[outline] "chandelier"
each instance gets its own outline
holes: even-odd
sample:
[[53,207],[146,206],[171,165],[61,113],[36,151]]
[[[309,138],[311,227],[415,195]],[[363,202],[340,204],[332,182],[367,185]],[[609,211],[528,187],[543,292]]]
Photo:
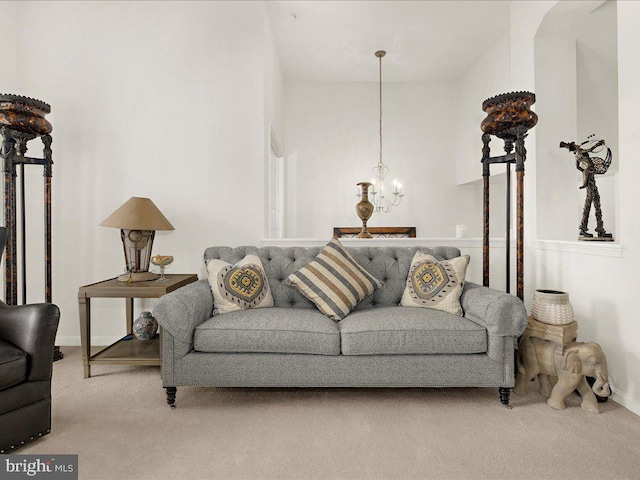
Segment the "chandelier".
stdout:
[[[371,189],[370,193],[375,212],[384,213],[390,213],[393,208],[399,205],[404,195],[401,192],[402,185],[396,180],[393,181],[393,189],[390,193],[385,190],[385,179],[390,169],[384,164],[382,156],[382,58],[387,54],[383,50],[375,52],[375,56],[379,59],[379,160],[377,165],[372,169],[374,177],[371,181]],[[362,191],[358,191],[358,197],[362,195]]]

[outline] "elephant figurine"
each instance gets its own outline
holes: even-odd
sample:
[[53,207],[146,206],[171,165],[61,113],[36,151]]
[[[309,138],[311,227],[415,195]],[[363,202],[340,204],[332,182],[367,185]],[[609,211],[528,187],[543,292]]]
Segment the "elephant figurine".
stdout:
[[[581,408],[593,413],[601,413],[596,396],[608,397],[611,393],[608,381],[608,374],[606,358],[600,346],[596,343],[572,342],[564,348],[554,342],[533,337],[523,337],[519,345],[519,353],[517,359],[517,373],[514,393],[522,395],[527,395],[527,385],[535,376],[539,376],[540,388],[540,393],[548,397],[547,404],[556,409],[565,409],[565,398],[577,389],[582,397]],[[594,377],[596,382],[591,388],[586,380],[585,376]],[[557,382],[553,385],[550,377],[557,377]]]

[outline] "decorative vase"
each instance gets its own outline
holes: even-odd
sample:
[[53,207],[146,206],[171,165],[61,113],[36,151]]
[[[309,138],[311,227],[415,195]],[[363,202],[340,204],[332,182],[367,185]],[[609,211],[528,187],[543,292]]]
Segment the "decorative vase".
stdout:
[[498,95],[485,100],[482,105],[482,109],[487,113],[487,117],[481,122],[481,128],[483,132],[493,135],[503,139],[515,139],[515,127],[523,127],[528,130],[534,127],[538,120],[537,114],[529,109],[536,99],[535,94],[523,91],[521,92],[514,92]]
[[360,202],[357,203],[356,208],[356,212],[362,223],[362,230],[357,236],[357,238],[372,238],[372,236],[367,229],[367,222],[373,213],[374,208],[373,204],[369,201],[368,194],[368,190],[373,184],[369,182],[361,182],[357,184],[360,188],[361,186],[362,193]]
[[170,281],[165,276],[165,267],[173,262],[174,259],[173,256],[165,255],[156,255],[151,258],[151,263],[160,267],[160,278],[155,281],[161,283]]
[[52,125],[43,117],[52,111],[49,104],[39,100],[23,96],[11,94],[0,94],[0,125],[5,125],[9,127],[29,134],[44,135],[51,133],[52,129]]
[[569,300],[569,294],[565,292],[550,290],[539,289],[534,292],[534,296],[531,311],[532,316],[537,320],[544,323],[556,325],[565,325],[574,321],[574,313],[573,308]]
[[141,313],[139,317],[134,321],[133,326],[133,333],[135,337],[142,341],[151,340],[156,335],[158,328],[158,324],[154,317],[152,316],[151,312],[146,311]]

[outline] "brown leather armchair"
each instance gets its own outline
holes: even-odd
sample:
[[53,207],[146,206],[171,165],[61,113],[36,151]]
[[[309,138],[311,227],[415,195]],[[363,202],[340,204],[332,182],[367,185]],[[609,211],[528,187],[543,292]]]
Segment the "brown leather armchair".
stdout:
[[[51,424],[51,383],[54,343],[59,321],[59,308],[52,304],[36,304],[17,306],[8,306],[0,301],[0,453],[7,453],[50,432]],[[6,229],[0,227],[0,256],[4,248],[6,237]]]

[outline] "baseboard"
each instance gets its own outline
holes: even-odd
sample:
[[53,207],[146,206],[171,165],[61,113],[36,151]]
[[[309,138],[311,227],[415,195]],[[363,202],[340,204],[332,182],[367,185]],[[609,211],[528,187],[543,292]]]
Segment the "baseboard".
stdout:
[[[62,348],[65,346],[81,346],[80,336],[57,336],[55,344]],[[117,341],[123,337],[99,336],[92,336],[91,341],[92,346],[107,346]]]
[[612,388],[612,394],[610,398],[612,400],[636,414],[640,416],[640,400],[633,398],[626,394],[622,392]]

